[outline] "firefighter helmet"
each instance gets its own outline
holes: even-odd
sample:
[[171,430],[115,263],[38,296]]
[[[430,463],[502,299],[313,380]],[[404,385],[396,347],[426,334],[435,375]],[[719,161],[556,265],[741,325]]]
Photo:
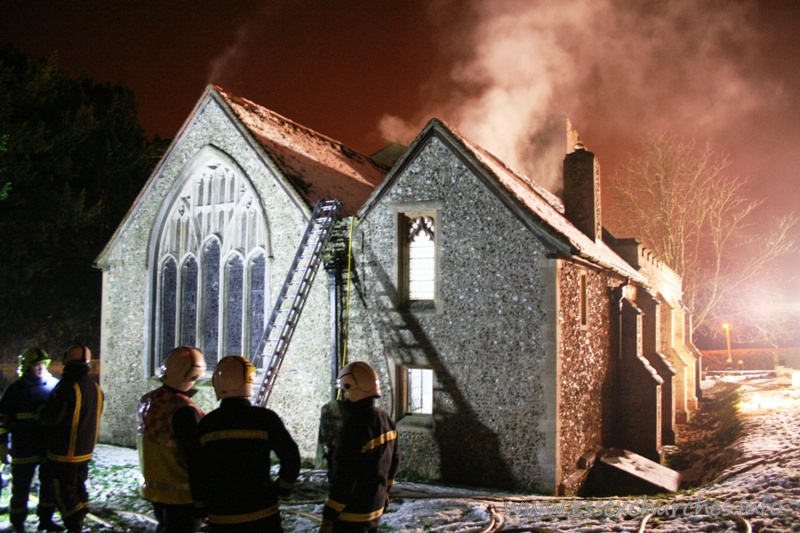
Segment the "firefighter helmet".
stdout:
[[40,364],[49,365],[51,360],[47,352],[40,348],[36,347],[29,347],[22,352],[19,356],[18,376],[21,376],[32,366]]
[[237,397],[249,398],[253,393],[253,386],[255,382],[256,374],[256,369],[246,358],[236,355],[223,357],[216,366],[212,377],[212,381],[217,399]]
[[203,354],[196,348],[185,346],[181,346],[170,351],[165,360],[164,364],[161,368],[162,372],[160,379],[164,384],[178,391],[185,392],[192,388],[197,379],[201,377],[207,368]]
[[77,361],[87,364],[91,361],[91,352],[89,348],[80,343],[76,343],[71,346],[63,353],[62,358],[64,364]]
[[368,363],[361,361],[348,363],[340,372],[337,381],[337,388],[344,390],[348,400],[356,402],[365,398],[381,397],[380,385],[377,374],[374,370]]

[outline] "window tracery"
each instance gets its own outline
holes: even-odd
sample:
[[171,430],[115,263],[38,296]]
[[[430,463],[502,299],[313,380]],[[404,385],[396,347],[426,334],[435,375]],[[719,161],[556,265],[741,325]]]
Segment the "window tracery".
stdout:
[[252,185],[234,165],[225,163],[221,157],[207,157],[201,162],[193,166],[162,218],[162,225],[157,237],[156,258],[151,264],[161,265],[155,271],[155,301],[152,332],[153,370],[162,364],[165,355],[178,344],[196,346],[204,353],[208,367],[212,369],[221,356],[231,354],[252,355],[263,329],[267,306],[270,300],[268,264],[269,234],[266,217]]

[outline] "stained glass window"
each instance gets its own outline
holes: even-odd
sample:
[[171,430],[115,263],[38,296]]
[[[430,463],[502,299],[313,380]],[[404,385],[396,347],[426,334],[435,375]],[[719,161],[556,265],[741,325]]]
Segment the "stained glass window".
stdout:
[[207,243],[203,254],[202,283],[202,289],[204,326],[203,349],[206,360],[207,366],[212,368],[216,365],[218,352],[219,324],[219,293],[220,273],[219,269],[220,257],[220,248],[218,240],[214,239]]
[[250,354],[256,354],[259,342],[264,330],[266,321],[265,318],[266,313],[265,300],[266,295],[265,276],[266,272],[265,267],[265,259],[263,254],[259,254],[250,260],[249,274],[250,278],[249,311],[250,321]]
[[197,342],[197,314],[198,270],[198,266],[196,260],[190,255],[184,263],[182,271],[181,331],[180,343],[183,345],[196,346]]
[[237,255],[230,258],[226,265],[225,318],[225,355],[242,355],[242,334],[243,300],[244,296],[243,291],[244,272],[241,258]]
[[161,298],[160,304],[161,325],[160,330],[161,337],[160,348],[162,356],[169,352],[175,345],[177,294],[177,268],[174,259],[169,256],[162,266],[160,298]]

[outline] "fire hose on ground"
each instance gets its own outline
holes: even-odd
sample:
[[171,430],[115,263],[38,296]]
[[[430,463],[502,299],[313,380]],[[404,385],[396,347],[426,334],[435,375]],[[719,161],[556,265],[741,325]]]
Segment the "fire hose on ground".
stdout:
[[[532,526],[519,526],[506,529],[504,516],[499,513],[493,504],[488,504],[487,509],[489,517],[485,525],[475,528],[460,530],[460,533],[521,533],[525,532],[538,533],[563,533],[565,530],[557,530]],[[408,499],[434,499],[438,498],[482,500],[503,500],[497,495],[474,495],[455,497],[450,493],[433,493],[425,495],[406,495],[401,497]],[[308,512],[284,507],[280,508],[282,513],[295,515],[318,522],[322,522],[322,517]],[[156,520],[147,514],[115,509],[108,509],[116,514],[130,516],[153,524],[157,524]],[[737,529],[743,533],[752,533],[752,526],[748,520],[738,515],[729,516],[738,525]],[[106,528],[114,530],[114,525],[89,512],[86,518]],[[642,517],[637,533],[645,533],[647,523],[654,515],[650,513]],[[293,505],[318,504],[324,502],[321,500],[310,500],[301,502],[290,502]],[[34,503],[38,502],[38,498],[31,494],[30,498]],[[534,497],[535,500],[547,500],[547,497]]]

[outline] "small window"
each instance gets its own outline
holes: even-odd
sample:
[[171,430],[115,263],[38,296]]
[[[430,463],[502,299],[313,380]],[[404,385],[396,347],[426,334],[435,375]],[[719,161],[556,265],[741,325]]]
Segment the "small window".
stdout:
[[425,368],[406,368],[406,393],[405,414],[418,414],[429,415],[433,413],[433,370]]
[[438,294],[438,241],[436,217],[433,213],[401,213],[399,221],[399,248],[398,252],[399,260],[399,288],[403,304],[409,307],[419,309],[435,308]]
[[587,283],[587,276],[586,272],[581,272],[580,277],[580,324],[582,328],[588,327],[588,306]]
[[435,256],[434,225],[432,217],[420,216],[409,220],[408,229],[408,284],[409,300],[430,300],[434,299],[435,279]]

